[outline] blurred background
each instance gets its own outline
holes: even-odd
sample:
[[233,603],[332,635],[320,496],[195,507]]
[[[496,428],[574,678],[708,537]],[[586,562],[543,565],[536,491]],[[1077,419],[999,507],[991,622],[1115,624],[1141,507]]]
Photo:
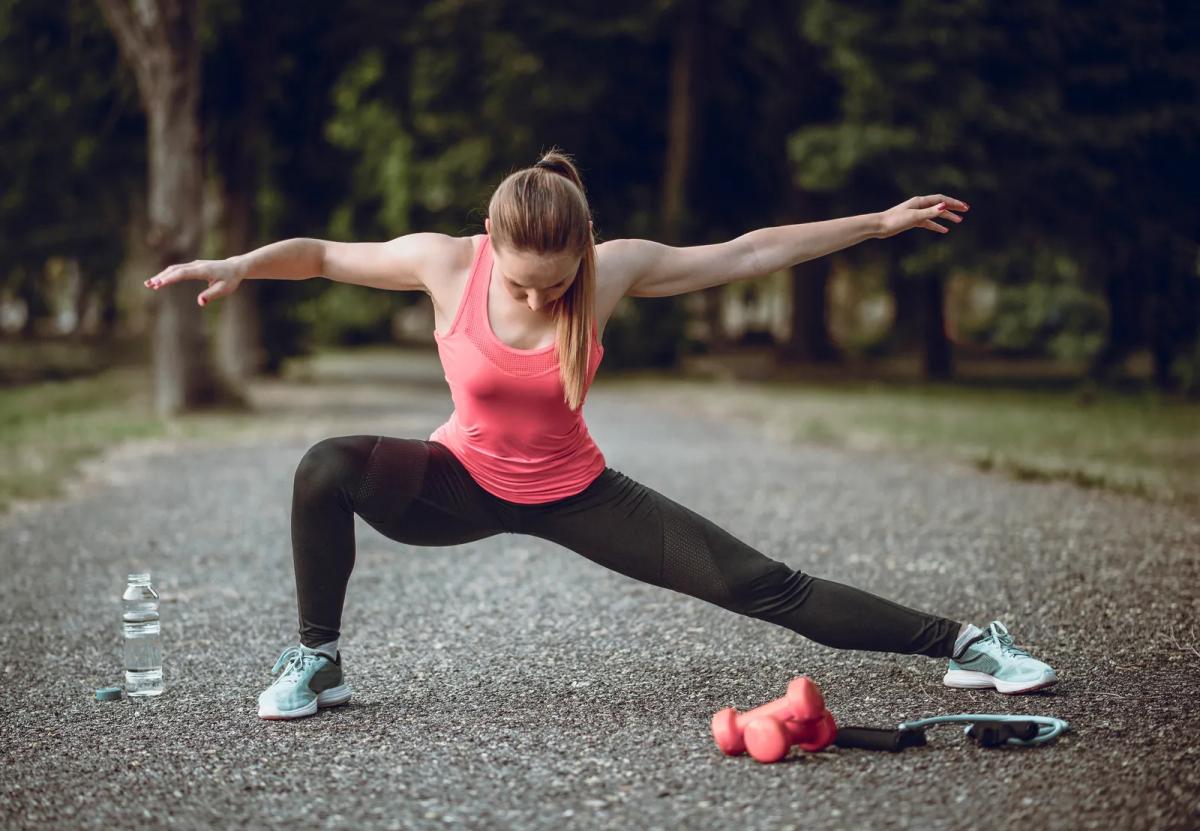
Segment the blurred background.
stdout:
[[640,236],[682,246],[727,240],[755,228],[881,211],[916,194],[946,193],[972,205],[947,236],[917,229],[764,277],[681,297],[624,299],[605,332],[605,378],[641,377],[664,389],[679,378],[714,411],[781,425],[802,440],[875,448],[920,449],[1029,477],[1050,476],[1157,497],[1199,499],[1200,336],[1200,5],[1193,2],[758,0],[630,0],[283,3],[222,0],[0,0],[0,448],[8,459],[0,500],[50,494],[76,461],[115,440],[173,431],[190,412],[255,412],[255,383],[311,380],[321,355],[433,356],[432,307],[425,295],[314,281],[253,280],[205,310],[195,304],[199,282],[154,294],[141,282],[170,263],[230,256],[288,236],[377,242],[415,231],[481,233],[486,201],[501,178],[555,144],[575,156],[587,184],[599,240]]

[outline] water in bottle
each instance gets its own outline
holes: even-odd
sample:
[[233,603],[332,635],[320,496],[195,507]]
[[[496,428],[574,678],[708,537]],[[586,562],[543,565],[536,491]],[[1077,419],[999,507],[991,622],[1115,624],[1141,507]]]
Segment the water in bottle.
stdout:
[[128,584],[123,596],[123,617],[125,680],[126,693],[131,696],[156,696],[163,692],[162,652],[158,596],[151,586],[149,573],[128,574]]

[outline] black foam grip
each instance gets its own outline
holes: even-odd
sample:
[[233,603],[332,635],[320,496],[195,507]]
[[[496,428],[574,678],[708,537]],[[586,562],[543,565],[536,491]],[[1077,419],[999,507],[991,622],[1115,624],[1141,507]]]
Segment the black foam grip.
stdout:
[[834,744],[840,747],[895,752],[899,752],[908,747],[921,746],[926,744],[924,731],[920,729],[908,730],[899,730],[884,728],[856,727],[838,727]]

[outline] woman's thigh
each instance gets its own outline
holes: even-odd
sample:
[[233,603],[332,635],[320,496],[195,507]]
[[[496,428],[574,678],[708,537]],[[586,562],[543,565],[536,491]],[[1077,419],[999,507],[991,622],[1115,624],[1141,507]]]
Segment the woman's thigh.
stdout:
[[396,541],[419,546],[450,546],[489,537],[506,530],[504,518],[494,498],[476,483],[462,464],[444,444],[425,440],[380,436],[371,452],[355,503],[355,512],[379,532]]
[[639,580],[694,596],[722,606],[740,605],[741,598],[759,582],[775,582],[772,577],[793,574],[793,569],[768,557],[703,516],[610,467],[580,494],[523,512],[519,531],[554,541],[610,569]]
[[556,542],[622,574],[713,603],[731,611],[776,623],[815,641],[832,647],[950,657],[961,623],[910,608],[853,587],[813,577],[761,553],[705,517],[610,468],[579,495],[521,512],[519,530]]

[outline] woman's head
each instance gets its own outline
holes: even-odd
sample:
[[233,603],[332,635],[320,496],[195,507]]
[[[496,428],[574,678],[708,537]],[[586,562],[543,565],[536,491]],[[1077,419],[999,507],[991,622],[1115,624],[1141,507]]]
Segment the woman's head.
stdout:
[[[582,255],[568,250],[555,253],[539,253],[498,247],[493,240],[493,254],[496,276],[515,301],[525,304],[533,311],[546,311],[571,288],[577,275]],[[493,226],[485,220],[494,239]]]
[[495,268],[511,296],[536,311],[549,309],[556,321],[558,354],[565,399],[572,410],[581,405],[590,354],[590,335],[595,319],[595,247],[589,208],[580,175],[569,157],[555,147],[534,165],[511,174],[502,181],[490,199],[485,227],[491,238]]

